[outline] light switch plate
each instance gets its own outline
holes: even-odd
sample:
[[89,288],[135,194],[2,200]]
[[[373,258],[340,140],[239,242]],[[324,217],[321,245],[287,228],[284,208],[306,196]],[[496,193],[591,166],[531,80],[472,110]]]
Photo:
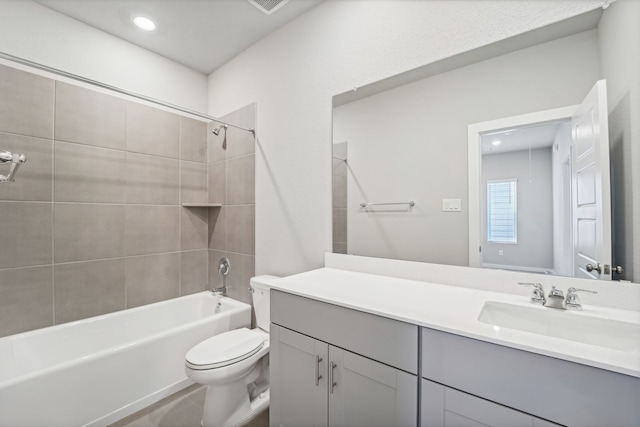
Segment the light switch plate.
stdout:
[[447,212],[460,212],[461,210],[461,199],[443,199],[442,211]]

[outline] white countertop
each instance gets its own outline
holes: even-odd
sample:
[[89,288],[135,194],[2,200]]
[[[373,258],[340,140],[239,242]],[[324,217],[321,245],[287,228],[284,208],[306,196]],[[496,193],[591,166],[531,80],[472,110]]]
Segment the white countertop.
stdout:
[[[478,317],[486,301],[494,301],[548,310],[552,309],[536,306],[530,303],[528,297],[511,294],[432,283],[329,268],[323,268],[271,281],[272,288],[293,294],[433,329],[583,364],[640,378],[640,341],[635,351],[624,351],[558,338],[506,328],[501,328],[479,321]],[[640,324],[640,312],[583,304],[583,311],[558,311],[561,315],[597,317]]]

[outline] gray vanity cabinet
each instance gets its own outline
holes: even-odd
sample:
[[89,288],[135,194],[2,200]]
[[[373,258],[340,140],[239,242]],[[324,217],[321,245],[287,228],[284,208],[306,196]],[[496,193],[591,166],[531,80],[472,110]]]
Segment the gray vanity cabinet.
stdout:
[[488,425],[547,427],[556,424],[571,427],[640,427],[640,378],[633,377],[597,368],[422,327],[422,415],[422,427],[448,426],[447,417],[457,419],[454,425],[461,426]]
[[417,377],[400,370],[330,345],[329,350],[329,370],[333,365],[333,374],[328,377],[333,379],[333,387],[329,382],[329,427],[359,426],[366,427],[417,426]]
[[421,427],[553,427],[558,425],[532,416],[484,399],[479,398],[439,384],[423,379],[421,383],[422,396],[421,413]]
[[328,414],[327,407],[328,403],[327,382],[328,344],[312,338],[272,324],[270,328],[270,338],[271,342],[270,355],[270,411],[271,425],[289,427],[328,426]]
[[271,397],[270,425],[287,427],[310,426],[344,427],[349,426],[385,427],[394,426],[417,426],[418,398],[417,356],[418,330],[416,326],[272,290],[271,295],[271,336],[270,365]]

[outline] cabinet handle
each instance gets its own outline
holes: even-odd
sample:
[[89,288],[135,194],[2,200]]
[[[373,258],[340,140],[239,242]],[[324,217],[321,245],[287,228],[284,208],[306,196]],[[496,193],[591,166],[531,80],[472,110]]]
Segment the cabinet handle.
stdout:
[[338,384],[335,382],[334,381],[334,369],[335,369],[337,365],[333,362],[330,362],[329,378],[330,390],[330,394],[333,394],[334,387]]
[[320,373],[320,361],[321,363],[323,359],[320,356],[316,355],[315,358],[316,358],[315,371],[315,385],[318,386],[319,384],[319,380],[322,379],[322,375]]

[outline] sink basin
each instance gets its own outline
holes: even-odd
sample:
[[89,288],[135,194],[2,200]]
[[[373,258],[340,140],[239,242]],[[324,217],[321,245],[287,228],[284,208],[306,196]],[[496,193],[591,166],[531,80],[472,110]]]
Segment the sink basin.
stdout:
[[622,351],[633,351],[640,352],[640,324],[581,315],[575,312],[534,306],[529,307],[493,301],[486,301],[477,320],[485,323],[503,328],[507,328],[599,346]]

